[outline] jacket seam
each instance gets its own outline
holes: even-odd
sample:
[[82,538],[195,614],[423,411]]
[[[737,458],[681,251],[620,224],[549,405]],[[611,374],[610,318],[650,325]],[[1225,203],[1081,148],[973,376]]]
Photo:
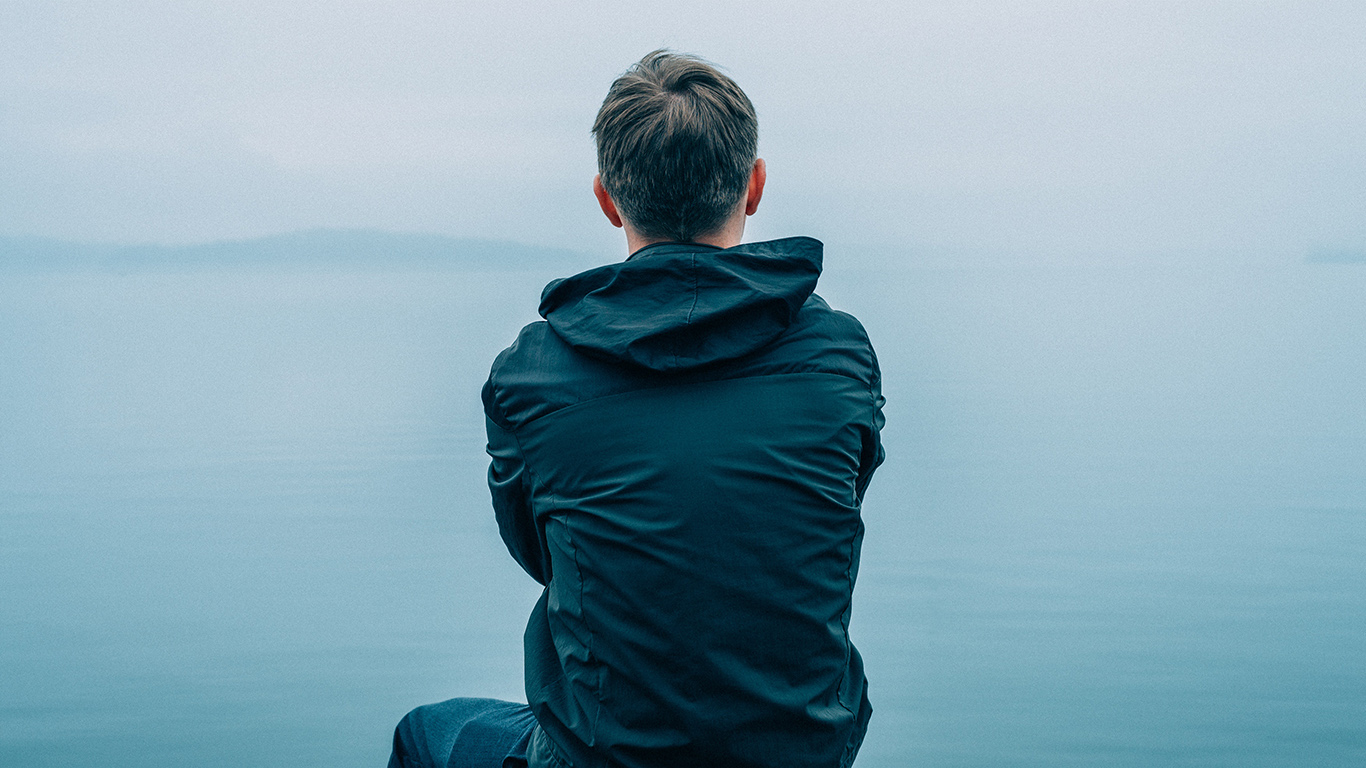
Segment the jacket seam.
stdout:
[[[578,583],[578,593],[579,611],[584,627],[588,634],[588,642],[585,649],[589,660],[593,660],[596,634],[583,609],[585,580],[579,557],[579,550],[569,521],[566,517],[564,524],[566,542],[571,550]],[[524,467],[533,484],[538,485],[546,491],[552,502],[556,495],[553,490],[536,480],[536,474],[528,459],[517,429],[508,430],[513,436]],[[599,720],[603,710],[601,684],[594,684],[595,709],[593,716],[593,724],[590,737],[595,739]],[[553,572],[547,580],[546,589],[550,589],[550,582],[554,579]],[[531,510],[534,524],[537,515],[534,506]],[[561,669],[561,673],[567,681],[568,677]]]
[[[579,558],[579,550],[568,518],[563,522],[567,541],[572,550],[578,584],[578,614],[588,635],[588,641],[585,648],[586,658],[595,668],[599,665],[593,662],[596,634],[584,608],[585,604],[584,588],[586,580]],[[593,689],[595,705],[589,737],[589,743],[595,743],[600,717],[603,709],[601,683],[596,674]]]
[[[685,326],[690,326],[692,317],[698,302],[699,296],[698,281],[696,263],[697,257],[696,253],[692,253],[690,260],[689,271],[692,278],[692,290],[693,294],[692,301],[685,322]],[[676,343],[674,347],[673,363],[675,368],[679,367],[678,356],[678,348]]]
[[[844,373],[831,371],[786,371],[774,373],[762,373],[685,382],[674,382],[652,386],[647,386],[576,400],[553,410],[536,416],[523,422],[519,425],[524,427],[542,419],[569,409],[597,401],[655,389],[662,389],[672,387],[685,387],[722,382],[791,376],[835,376],[865,384],[862,378]],[[509,426],[509,431],[515,431],[516,427]]]
[[[524,489],[528,498],[527,505],[528,511],[531,515],[533,528],[539,532],[539,526],[535,506],[535,489],[540,484],[536,477],[536,473],[529,461],[520,436],[515,428],[510,427],[505,430],[512,436],[518,452],[518,456],[526,473],[530,487]],[[546,561],[543,565],[549,567],[549,553],[543,549],[540,554]],[[538,545],[544,547],[544,537],[538,535]],[[547,585],[553,577],[553,573],[545,573]]]
[[[842,622],[844,646],[844,658],[843,671],[841,676],[840,689],[844,690],[848,685],[850,674],[850,664],[853,646],[849,633],[849,623],[852,616],[852,597],[854,588],[853,569],[854,548],[858,539],[858,533],[862,518],[856,515],[854,527],[849,540],[845,575],[849,600]],[[844,697],[837,694],[836,699],[843,708],[857,719],[857,712],[844,702]]]

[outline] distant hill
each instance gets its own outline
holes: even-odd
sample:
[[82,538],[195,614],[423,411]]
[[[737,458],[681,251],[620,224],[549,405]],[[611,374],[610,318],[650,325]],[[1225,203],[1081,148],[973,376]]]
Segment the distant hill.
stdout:
[[593,265],[591,257],[572,251],[500,241],[452,238],[440,235],[383,232],[372,230],[320,229],[242,240],[176,246],[87,244],[40,238],[0,237],[0,270],[61,271],[76,269],[103,269],[113,271],[177,271],[189,269],[246,267],[287,268],[459,269],[523,269],[562,265],[567,269]]

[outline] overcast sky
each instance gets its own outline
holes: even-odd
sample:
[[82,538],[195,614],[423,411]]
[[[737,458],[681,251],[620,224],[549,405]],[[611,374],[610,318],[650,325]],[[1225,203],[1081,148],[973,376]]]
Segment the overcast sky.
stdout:
[[142,242],[192,242],[321,227],[362,227],[514,240],[591,251],[623,247],[597,211],[589,187],[595,164],[589,126],[610,81],[643,53],[662,45],[700,54],[723,65],[750,95],[760,113],[760,151],[769,163],[769,194],[751,225],[751,239],[809,233],[835,244],[945,253],[1140,258],[1295,258],[1317,249],[1366,250],[1366,3],[1088,3],[632,2],[263,2],[68,3],[0,1],[0,234]]

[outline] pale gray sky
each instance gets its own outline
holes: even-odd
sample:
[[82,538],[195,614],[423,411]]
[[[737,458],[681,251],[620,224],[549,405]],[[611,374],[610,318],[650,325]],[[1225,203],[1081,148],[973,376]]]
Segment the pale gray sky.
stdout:
[[1315,249],[1366,250],[1366,3],[1043,3],[543,2],[275,2],[0,2],[0,233],[87,240],[184,242],[249,236],[316,227],[361,227],[504,239],[616,253],[621,238],[600,218],[588,189],[595,163],[588,127],[610,81],[640,55],[661,45],[700,54],[725,66],[756,102],[770,178],[768,197],[750,226],[753,239],[807,233],[829,242],[933,252],[1096,258],[1298,258]]

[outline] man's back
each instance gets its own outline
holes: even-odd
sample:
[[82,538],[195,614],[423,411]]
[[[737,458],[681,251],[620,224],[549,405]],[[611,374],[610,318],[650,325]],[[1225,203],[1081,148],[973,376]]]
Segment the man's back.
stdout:
[[614,81],[593,123],[599,170],[592,189],[605,217],[625,233],[630,259],[550,283],[542,297],[541,314],[495,362],[483,392],[491,459],[489,483],[500,531],[513,557],[546,588],[527,625],[525,644],[527,706],[489,699],[457,698],[413,709],[396,727],[390,768],[507,768],[527,762],[534,768],[844,768],[854,761],[871,713],[861,659],[847,634],[863,530],[859,505],[872,472],[881,462],[882,399],[876,358],[861,325],[812,294],[822,266],[821,243],[803,237],[741,245],[746,220],[759,206],[767,179],[753,104],[735,82],[701,59],[655,50]]
[[697,244],[663,243],[641,249],[628,260],[549,285],[540,308],[549,322],[532,324],[496,361],[484,394],[493,462],[489,476],[501,531],[513,555],[547,590],[531,615],[526,634],[527,696],[540,727],[531,744],[531,765],[838,767],[853,760],[870,712],[861,661],[846,632],[863,528],[858,512],[863,489],[882,456],[878,435],[882,403],[876,360],[860,324],[812,295],[821,265],[820,244],[805,237],[722,249]]

